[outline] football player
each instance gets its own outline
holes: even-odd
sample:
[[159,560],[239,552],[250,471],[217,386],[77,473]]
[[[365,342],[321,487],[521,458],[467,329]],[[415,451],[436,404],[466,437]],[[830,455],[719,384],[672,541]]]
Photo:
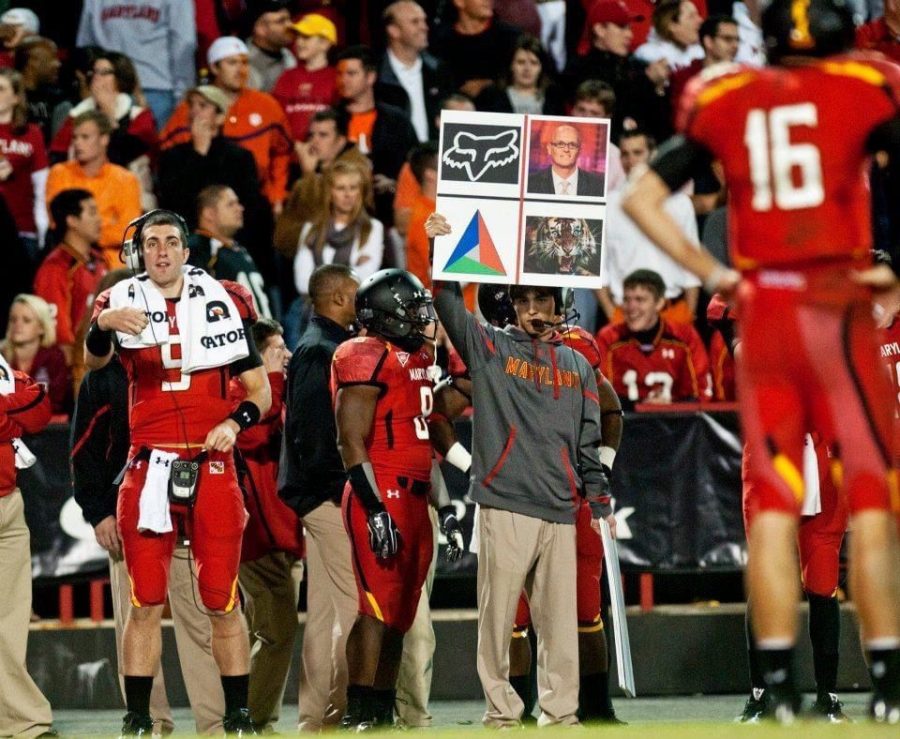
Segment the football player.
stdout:
[[458,557],[462,550],[462,534],[439,469],[434,459],[426,420],[433,407],[433,358],[424,345],[427,330],[436,323],[431,297],[416,277],[400,269],[379,270],[360,285],[356,298],[357,317],[367,335],[343,342],[334,353],[331,381],[339,448],[348,477],[343,498],[344,521],[351,543],[359,600],[359,614],[347,642],[348,671],[347,710],[340,725],[356,730],[391,725],[404,635],[412,625],[433,554],[432,526],[428,514],[429,498],[436,504],[442,532],[448,537],[450,557]]
[[[872,288],[896,292],[899,282],[889,268],[870,266],[870,200],[864,172],[869,155],[881,150],[900,160],[899,68],[889,62],[839,55],[853,45],[854,27],[849,7],[838,0],[775,0],[763,11],[762,24],[771,66],[759,69],[732,67],[703,74],[683,97],[679,123],[683,134],[660,154],[626,197],[625,210],[664,251],[703,280],[708,291],[737,296],[743,344],[737,379],[745,441],[750,455],[746,477],[754,485],[749,543],[748,586],[754,631],[766,685],[767,714],[785,723],[793,720],[800,704],[792,669],[799,591],[795,560],[795,540],[803,497],[802,457],[806,432],[818,431],[832,450],[848,500],[852,521],[850,576],[874,687],[870,711],[875,720],[900,723],[900,573],[896,526],[891,508],[898,486],[892,458],[892,408],[883,400],[890,392],[882,368],[871,360],[878,344],[871,316]],[[741,273],[726,268],[683,236],[661,207],[666,197],[713,157],[721,160],[729,193],[732,262]]]

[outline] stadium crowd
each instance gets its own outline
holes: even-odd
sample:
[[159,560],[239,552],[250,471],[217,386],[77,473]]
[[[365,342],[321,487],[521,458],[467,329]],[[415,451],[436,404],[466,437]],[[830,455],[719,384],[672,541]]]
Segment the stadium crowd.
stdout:
[[[626,189],[678,138],[697,78],[734,61],[757,69],[767,62],[758,0],[375,0],[319,3],[312,0],[74,0],[67,2],[0,2],[0,235],[6,254],[0,310],[3,444],[44,428],[51,414],[71,416],[74,495],[110,559],[122,691],[127,707],[123,736],[173,728],[159,667],[162,603],[171,602],[182,668],[199,733],[264,733],[278,721],[295,637],[299,581],[310,582],[299,697],[301,730],[393,724],[427,727],[434,636],[428,604],[440,529],[455,557],[464,543],[427,436],[447,461],[468,473],[473,457],[452,438],[450,422],[478,397],[483,407],[515,378],[492,360],[495,345],[524,352],[501,328],[534,320],[529,336],[566,322],[564,340],[589,361],[553,354],[553,373],[574,373],[600,403],[596,411],[558,420],[568,474],[545,482],[568,489],[577,474],[586,487],[580,538],[603,518],[615,530],[608,486],[624,409],[650,403],[735,401],[735,315],[710,284],[661,251],[630,215]],[[439,120],[444,109],[609,118],[602,288],[594,290],[451,290],[432,281],[429,237],[447,233],[436,219]],[[514,726],[539,703],[542,724],[617,720],[609,697],[607,648],[599,602],[600,552],[576,553],[591,565],[570,614],[554,610],[575,597],[575,581],[552,575],[577,563],[557,529],[575,515],[555,498],[540,503],[549,515],[503,497],[545,450],[504,468],[516,425],[506,442],[497,428],[474,440],[474,471],[485,474],[480,546],[479,599],[496,596],[479,625],[479,671],[487,699],[486,726]],[[28,539],[15,482],[2,467],[0,480],[0,588],[15,595],[0,608],[0,671],[6,676],[0,699],[0,736],[53,736],[51,708],[23,669],[30,596]],[[798,535],[819,687],[814,709],[832,721],[844,720],[837,696],[837,558],[848,515],[845,505],[822,531]],[[677,227],[728,265],[727,176],[720,161],[705,161],[666,196],[662,207]],[[884,146],[866,164],[872,205],[863,225],[884,261],[900,262],[900,167]],[[853,0],[856,51],[900,63],[900,0]],[[436,352],[395,340],[403,352],[381,353],[397,327],[374,319],[388,294],[411,300],[435,328]],[[183,289],[209,296],[206,319],[235,334],[244,352],[191,341],[193,314],[176,306]],[[167,498],[148,511],[142,493],[158,465],[190,514],[169,512]],[[742,718],[756,721],[766,710],[767,667],[751,660],[753,691]],[[417,383],[412,401],[398,393],[397,413],[419,421],[402,428],[380,404],[407,372]],[[880,317],[888,365],[900,340],[899,305],[888,305]],[[532,621],[539,634],[538,696],[531,696],[526,635]],[[137,268],[158,291],[143,310],[127,306]],[[555,380],[533,412],[548,419],[563,384]],[[815,439],[822,485],[830,486],[829,451]],[[890,675],[900,677],[899,645],[886,640]],[[512,575],[503,551],[535,566]],[[900,695],[889,694],[887,715],[900,722]],[[123,524],[158,533],[154,538],[123,535]],[[172,390],[190,388],[182,404],[171,405]],[[407,456],[383,462],[397,443]],[[532,515],[542,528],[515,528]],[[497,401],[499,417],[519,413]],[[357,320],[369,335],[352,339]],[[435,315],[423,290],[435,292]]]

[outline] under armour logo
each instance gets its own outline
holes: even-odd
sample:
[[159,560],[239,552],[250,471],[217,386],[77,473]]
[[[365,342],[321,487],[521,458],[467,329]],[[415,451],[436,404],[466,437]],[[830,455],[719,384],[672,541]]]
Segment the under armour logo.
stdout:
[[662,357],[666,359],[675,359],[675,353],[674,349],[670,348],[662,348]]
[[397,489],[388,489],[386,492],[386,497],[390,499],[391,498],[400,498],[400,491]]

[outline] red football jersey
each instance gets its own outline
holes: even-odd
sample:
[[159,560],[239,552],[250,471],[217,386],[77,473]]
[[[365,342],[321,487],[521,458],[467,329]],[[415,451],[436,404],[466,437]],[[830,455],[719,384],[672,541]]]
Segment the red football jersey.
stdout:
[[[233,404],[229,396],[229,366],[224,366],[185,374],[181,373],[182,352],[176,313],[177,300],[166,299],[167,318],[169,322],[169,342],[159,346],[136,349],[117,349],[118,353],[129,380],[129,415],[132,446],[173,448],[202,444],[210,430],[232,412]],[[238,283],[221,281],[237,309],[242,321],[255,321],[257,317],[249,291]],[[109,306],[109,289],[97,297],[92,318],[95,322],[100,312]]]
[[411,353],[375,337],[368,336],[349,339],[337,348],[332,360],[331,383],[332,397],[336,398],[338,390],[342,387],[363,384],[381,387],[371,430],[366,442],[366,449],[375,470],[405,475],[414,479],[426,481],[430,479],[432,452],[426,419],[433,407],[432,382],[427,371],[433,362],[424,347]]
[[571,348],[586,358],[592,368],[599,373],[601,366],[601,356],[600,351],[595,339],[588,331],[581,327],[576,325],[568,328],[561,333],[564,342]]
[[892,92],[898,67],[885,62],[876,65],[860,59],[832,58],[794,66],[757,69],[737,67],[715,77],[703,76],[682,97],[686,106],[678,120],[687,137],[706,147],[723,164],[729,195],[729,242],[734,266],[742,270],[783,265],[801,265],[813,261],[837,258],[865,258],[871,243],[870,206],[865,174],[867,139],[874,129],[897,114],[897,104]]
[[882,360],[888,368],[894,393],[895,418],[900,419],[900,317],[895,317],[893,322],[883,333],[880,346],[880,353]]
[[642,402],[653,396],[675,402],[693,399],[709,399],[711,395],[708,357],[699,335],[692,326],[671,324],[661,319],[657,334],[650,345],[642,346],[624,323],[606,326],[596,336],[602,359],[601,369],[620,397],[632,402]]
[[460,379],[462,378],[469,379],[469,373],[467,368],[459,353],[452,346],[448,352],[448,362],[447,371],[449,376],[455,379]]

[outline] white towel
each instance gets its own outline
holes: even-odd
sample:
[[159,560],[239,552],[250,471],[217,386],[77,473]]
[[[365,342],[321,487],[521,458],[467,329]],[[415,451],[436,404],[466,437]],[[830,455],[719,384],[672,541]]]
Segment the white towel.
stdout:
[[173,531],[168,498],[168,490],[172,462],[178,459],[178,454],[174,453],[151,450],[145,482],[140,495],[138,530],[156,533],[167,533]]
[[[200,268],[185,267],[182,293],[176,309],[176,314],[182,348],[182,373],[187,374],[209,368],[225,366],[249,355],[243,324],[237,309],[224,287]],[[134,349],[152,347],[167,343],[169,339],[169,328],[164,297],[146,275],[146,273],[119,283],[112,288],[110,294],[110,308],[131,306],[143,310],[150,319],[147,327],[137,337],[117,331],[118,342],[123,348]]]
[[[18,438],[11,441],[15,454],[15,465],[17,469],[26,469],[32,466],[36,462],[36,458],[22,441]],[[0,395],[7,395],[15,392],[15,381],[12,369],[5,359],[0,353]]]
[[803,471],[805,490],[804,500],[801,510],[801,516],[812,516],[821,513],[821,505],[820,482],[817,456],[811,435],[807,434],[805,438],[803,454]]

